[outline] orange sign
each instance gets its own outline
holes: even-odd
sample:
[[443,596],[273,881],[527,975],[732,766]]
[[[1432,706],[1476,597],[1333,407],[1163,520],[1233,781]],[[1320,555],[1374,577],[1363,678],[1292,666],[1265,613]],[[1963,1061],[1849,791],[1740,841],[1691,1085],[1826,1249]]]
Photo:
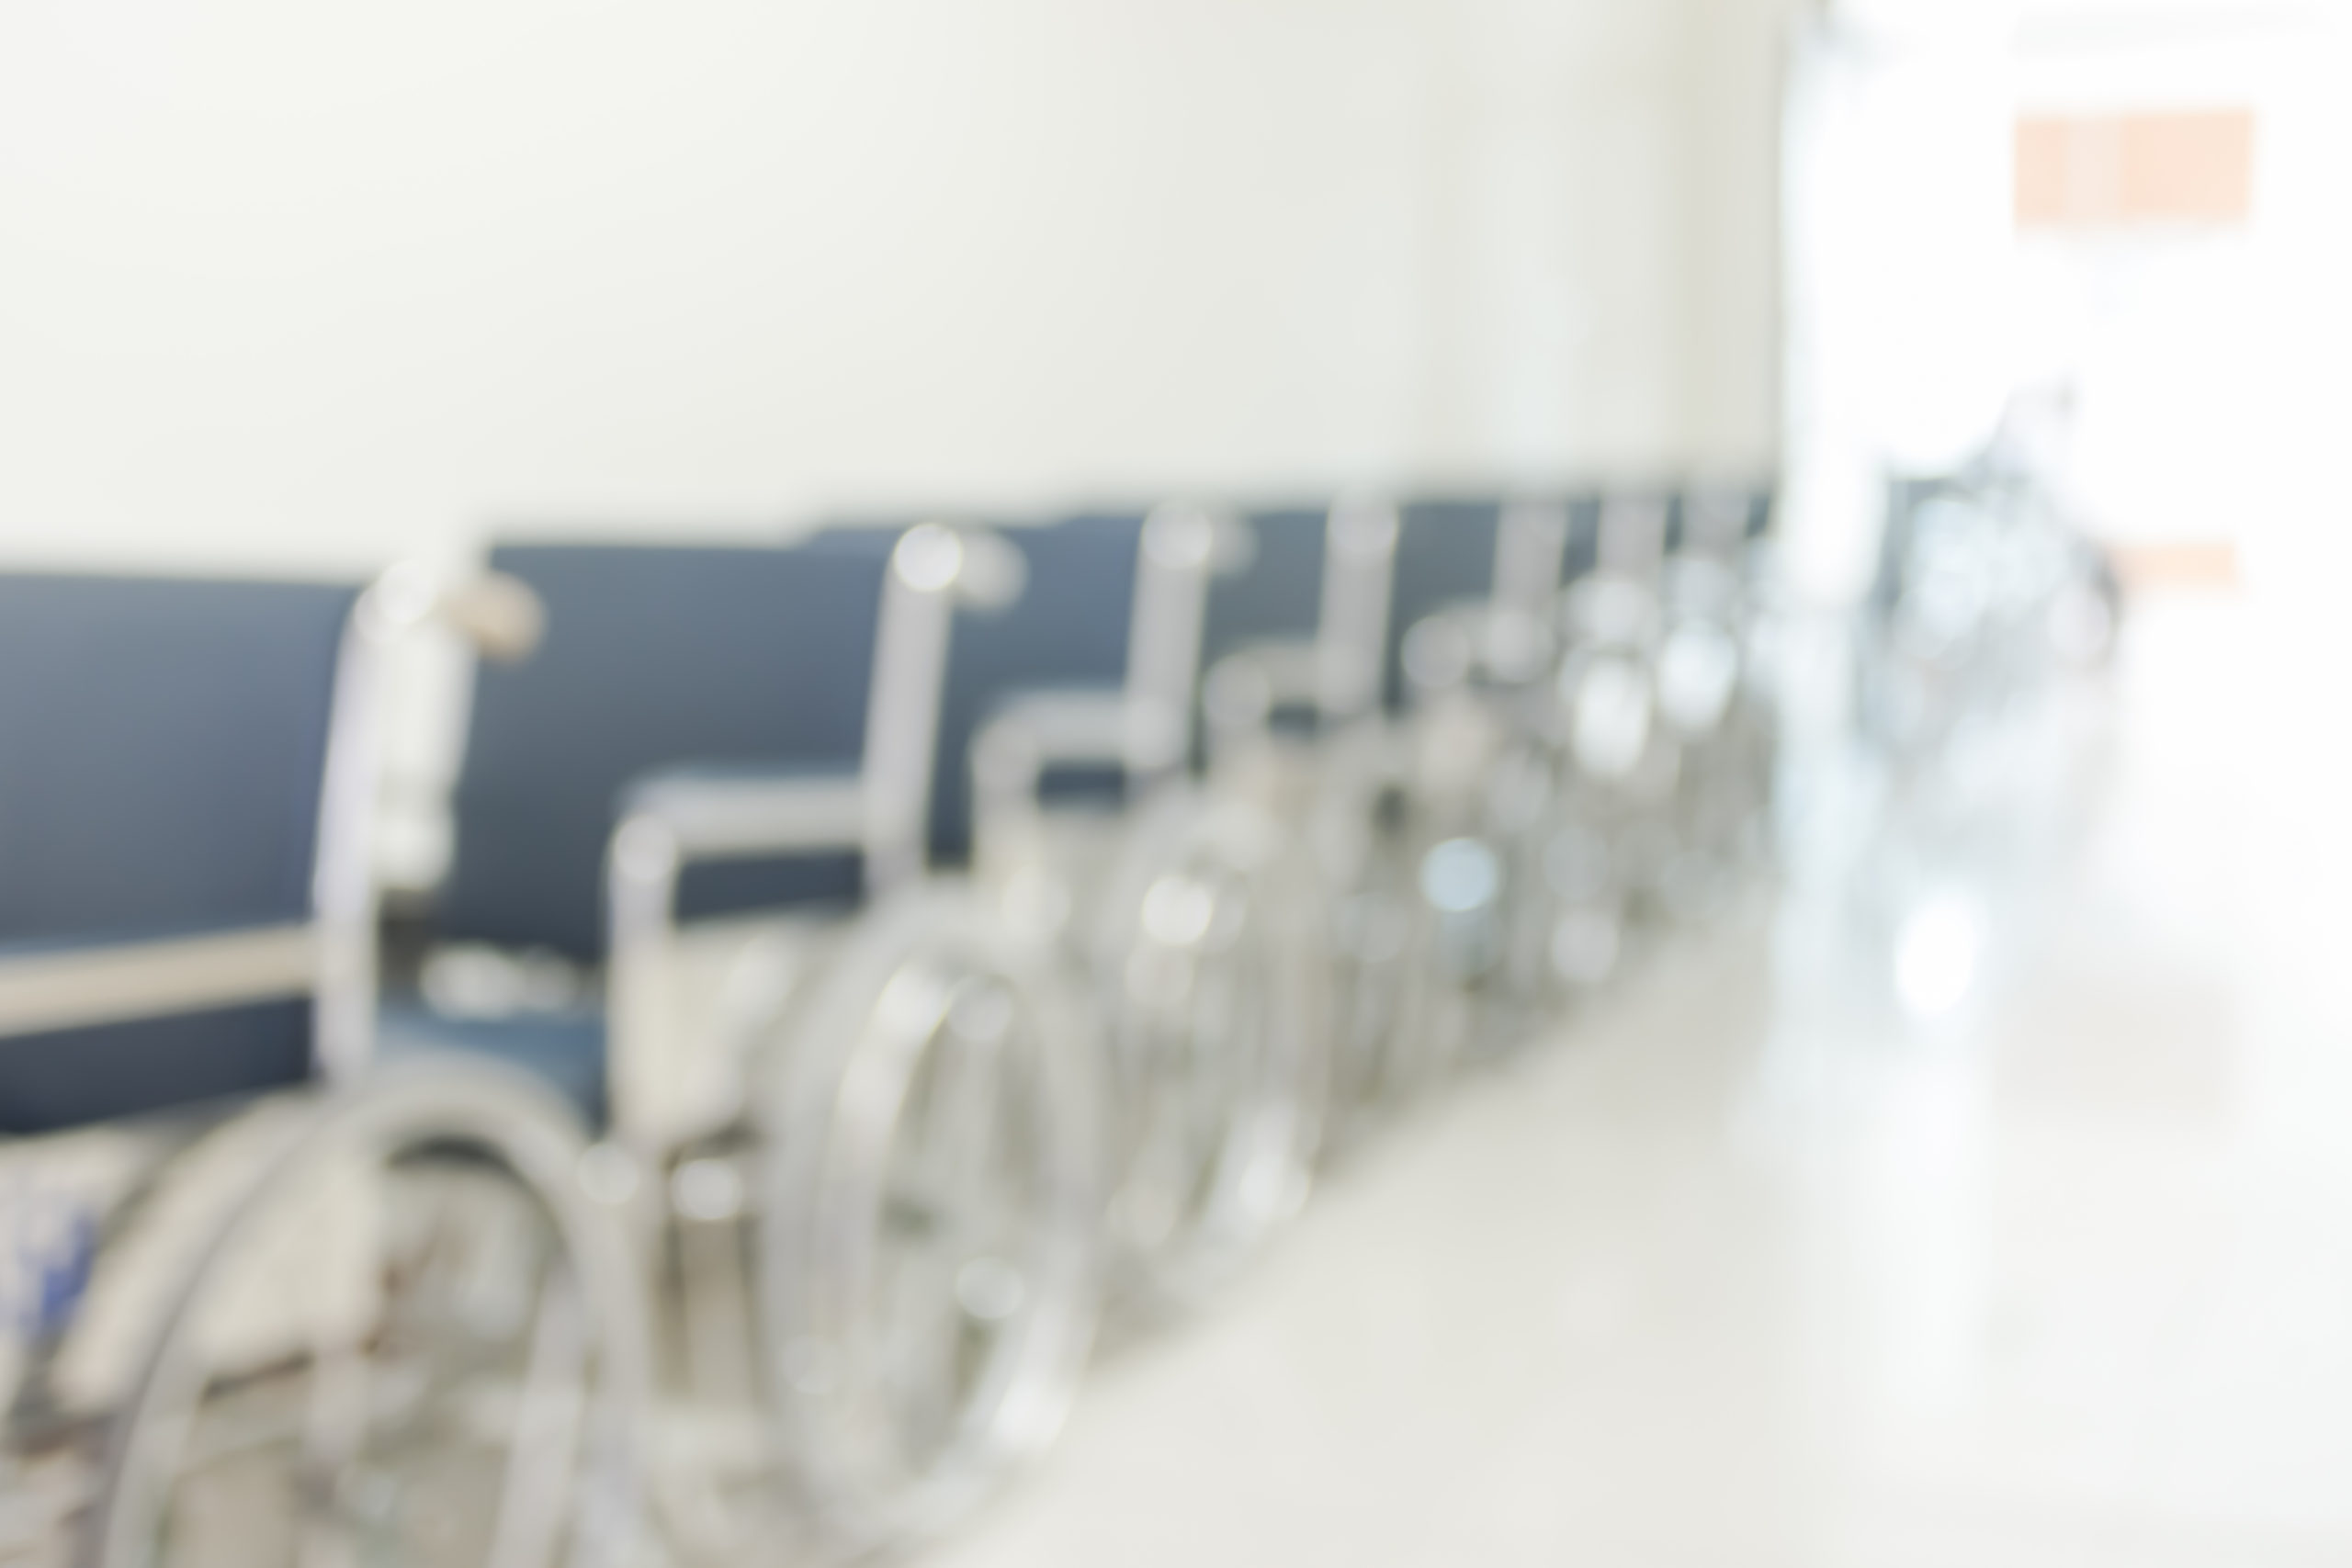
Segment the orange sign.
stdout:
[[2017,120],[2015,143],[2015,220],[2025,230],[2100,230],[2152,224],[2224,224],[2245,222],[2250,208],[2255,120],[2248,109],[2222,109],[2075,117],[2027,116]]

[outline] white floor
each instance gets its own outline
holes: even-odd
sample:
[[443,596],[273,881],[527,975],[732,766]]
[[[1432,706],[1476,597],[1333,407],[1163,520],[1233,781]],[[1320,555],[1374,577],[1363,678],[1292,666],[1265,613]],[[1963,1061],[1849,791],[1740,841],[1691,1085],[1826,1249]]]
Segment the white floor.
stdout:
[[[2331,728],[2352,717],[2352,664],[2222,601],[2152,605],[2133,626],[2106,748],[2076,749],[2079,812],[2029,814],[1988,833],[1981,812],[1917,842],[1874,829],[1867,788],[1826,772],[1792,804],[1811,848],[1777,903],[1686,945],[1526,1057],[1419,1113],[1333,1180],[1264,1268],[1204,1318],[1112,1356],[1097,1371],[1063,1448],[1012,1497],[925,1568],[1573,1563],[2068,1568],[2352,1563],[2352,772]],[[1992,770],[2010,791],[2053,753],[2045,746]]]

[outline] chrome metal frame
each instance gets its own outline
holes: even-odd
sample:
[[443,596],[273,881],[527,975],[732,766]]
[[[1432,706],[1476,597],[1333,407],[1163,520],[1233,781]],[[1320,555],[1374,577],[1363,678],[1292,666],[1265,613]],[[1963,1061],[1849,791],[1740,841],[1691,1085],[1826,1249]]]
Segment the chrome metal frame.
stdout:
[[1560,502],[1521,499],[1506,503],[1499,524],[1492,602],[1498,612],[1525,617],[1540,625],[1547,621],[1561,583],[1561,571],[1571,526],[1567,507]]
[[1541,974],[1555,996],[1573,997],[1614,974],[1645,922],[1698,913],[1758,862],[1772,783],[1770,703],[1750,657],[1759,640],[1749,594],[1746,498],[1726,505],[1702,495],[1684,497],[1683,541],[1671,554],[1666,548],[1667,506],[1653,499],[1617,498],[1604,504],[1597,570],[1562,594],[1551,698],[1533,712],[1553,757],[1555,796],[1533,850],[1530,891],[1541,896],[1531,918],[1530,975]]
[[1556,502],[1521,496],[1504,502],[1498,523],[1494,571],[1485,598],[1443,606],[1407,630],[1403,651],[1409,710],[1394,733],[1399,818],[1386,835],[1387,881],[1403,903],[1408,931],[1386,1069],[1390,1093],[1424,1089],[1470,1056],[1516,1039],[1528,999],[1511,955],[1521,947],[1527,857],[1523,840],[1551,786],[1533,739],[1529,713],[1555,649],[1552,617],[1570,526],[1566,507]]
[[[1209,734],[1212,790],[1254,800],[1311,847],[1324,908],[1324,949],[1330,974],[1324,1115],[1317,1120],[1326,1150],[1340,1147],[1362,1119],[1368,1084],[1387,1076],[1376,1064],[1395,1043],[1405,1012],[1407,894],[1382,880],[1396,869],[1379,827],[1380,801],[1402,788],[1401,762],[1380,707],[1399,518],[1392,503],[1356,493],[1338,499],[1327,517],[1325,566],[1317,630],[1309,640],[1261,643],[1227,655],[1205,677],[1202,700]],[[1307,747],[1282,741],[1273,728],[1277,713],[1304,707],[1317,715],[1318,739]]]
[[1762,660],[1768,640],[1745,546],[1745,511],[1686,503],[1683,541],[1664,572],[1664,629],[1657,658],[1656,683],[1659,716],[1680,750],[1673,811],[1678,856],[1658,891],[1664,902],[1693,914],[1729,892],[1770,853],[1769,809],[1777,750],[1775,704]]
[[[1272,1226],[1298,1205],[1319,1134],[1326,1074],[1320,1010],[1302,991],[1320,983],[1325,964],[1305,927],[1281,934],[1262,976],[1224,976],[1234,956],[1201,945],[1202,932],[1176,933],[1154,916],[1168,897],[1227,897],[1262,921],[1283,920],[1295,863],[1266,850],[1283,832],[1259,802],[1190,787],[1186,765],[1200,682],[1201,642],[1211,579],[1246,565],[1254,543],[1238,519],[1182,502],[1159,507],[1144,524],[1125,685],[1109,693],[1038,692],[1016,697],[975,739],[976,866],[1014,928],[1058,956],[1068,987],[1086,999],[1111,1091],[1114,1125],[1131,1128],[1150,1113],[1136,1099],[1181,1078],[1182,1094],[1209,1093],[1210,1065],[1140,1064],[1133,1055],[1184,1047],[1146,1043],[1139,1011],[1165,1012],[1138,999],[1129,985],[1137,965],[1163,960],[1184,967],[1183,995],[1204,999],[1230,981],[1269,1036],[1206,1115],[1216,1124],[1194,1154],[1206,1196],[1170,1226],[1127,1224],[1144,1171],[1122,1139],[1105,1192],[1106,1232],[1120,1297],[1131,1309],[1155,1313],[1196,1303],[1252,1254]],[[1089,764],[1119,766],[1131,784],[1128,811],[1109,828],[1049,820],[1038,791],[1049,768]],[[1385,615],[1385,577],[1376,604],[1365,595],[1364,563],[1381,553],[1380,517],[1351,513],[1352,525],[1326,577],[1327,603],[1336,594],[1345,625]],[[1334,637],[1303,656],[1316,698],[1356,705],[1377,698],[1378,650]]]
[[1327,561],[1316,645],[1319,682],[1314,696],[1327,721],[1341,723],[1371,714],[1379,703],[1399,521],[1393,504],[1367,496],[1344,496],[1334,505],[1327,527]]
[[[1057,1433],[1091,1343],[1096,1303],[1098,1094],[1082,1031],[1057,976],[966,886],[945,880],[906,889],[845,936],[770,1089],[768,1202],[758,1216],[760,1286],[770,1312],[764,1383],[784,1416],[786,1449],[823,1551],[853,1554],[934,1538],[962,1518]],[[958,1398],[959,1371],[976,1379]]]
[[1091,987],[1114,1131],[1114,1174],[1105,1209],[1116,1286],[1128,1307],[1148,1314],[1196,1308],[1255,1258],[1271,1234],[1302,1206],[1321,1143],[1329,1077],[1328,898],[1313,851],[1258,799],[1172,789],[1140,807],[1125,831],[1114,870],[1090,903],[1077,954]]

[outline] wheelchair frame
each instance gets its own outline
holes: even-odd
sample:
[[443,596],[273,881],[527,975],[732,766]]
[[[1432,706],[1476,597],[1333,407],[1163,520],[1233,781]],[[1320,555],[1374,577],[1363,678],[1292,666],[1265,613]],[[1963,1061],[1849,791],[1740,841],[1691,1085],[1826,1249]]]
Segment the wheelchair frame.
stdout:
[[[967,1513],[1059,1427],[1091,1339],[1095,1296],[1096,1153],[1092,1084],[1059,992],[965,888],[926,874],[925,836],[942,681],[956,605],[1001,609],[1021,590],[1018,560],[994,535],[928,522],[876,540],[888,553],[871,648],[861,763],[853,778],[655,772],[630,787],[605,847],[608,1140],[594,1153],[598,1180],[628,1214],[667,1355],[654,1466],[666,1523],[689,1555],[716,1559],[799,1531],[822,1551],[859,1554],[934,1537]],[[682,875],[695,864],[846,850],[863,855],[866,896],[846,919],[794,915],[684,919],[677,909]],[[993,1094],[1020,1134],[1012,1146],[968,1105]]]
[[[1130,1311],[1148,1316],[1193,1307],[1227,1281],[1303,1202],[1321,1136],[1326,1085],[1327,994],[1317,868],[1284,838],[1280,821],[1251,796],[1195,783],[1189,768],[1210,581],[1247,563],[1250,538],[1231,515],[1172,502],[1142,521],[1124,682],[1114,691],[1015,690],[973,739],[975,870],[987,894],[1057,970],[1094,1039],[1113,1129],[1103,1220],[1114,1292]],[[1040,787],[1052,768],[1114,767],[1135,800],[1110,829],[1044,808]]]

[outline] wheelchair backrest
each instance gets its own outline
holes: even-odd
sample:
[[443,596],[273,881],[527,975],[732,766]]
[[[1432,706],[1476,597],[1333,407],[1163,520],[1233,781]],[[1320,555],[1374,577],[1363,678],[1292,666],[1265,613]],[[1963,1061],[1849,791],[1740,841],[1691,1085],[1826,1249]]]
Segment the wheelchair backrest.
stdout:
[[[1770,486],[1696,488],[1668,493],[1616,491],[1581,494],[1568,503],[1569,529],[1561,581],[1570,584],[1600,568],[1604,533],[1623,535],[1629,507],[1651,513],[1641,521],[1645,532],[1655,527],[1661,548],[1673,552],[1730,554],[1770,533],[1777,497]],[[1631,553],[1639,556],[1646,547],[1636,542]]]
[[1499,501],[1419,501],[1400,508],[1383,665],[1383,701],[1391,712],[1403,710],[1408,689],[1403,663],[1404,640],[1417,624],[1450,604],[1487,598],[1493,590],[1503,509]]
[[[604,861],[623,792],[642,775],[682,765],[855,772],[861,763],[891,537],[879,536],[796,547],[517,544],[495,548],[490,564],[535,590],[546,606],[546,637],[533,657],[510,666],[483,665],[477,679],[464,763],[454,798],[455,858],[437,914],[442,935],[596,958],[605,951]],[[855,899],[862,885],[858,855],[839,853],[690,865],[677,892],[681,918],[787,904]]]
[[948,867],[968,863],[973,840],[972,741],[1001,705],[1023,692],[1054,688],[1119,689],[1127,683],[1138,598],[1137,586],[1145,514],[1137,513],[1080,515],[1046,525],[1007,527],[1002,536],[1020,549],[1025,561],[1025,585],[1020,600],[1007,614],[958,615],[942,703],[931,798],[930,851],[933,863]]
[[1724,517],[1734,545],[1752,543],[1769,536],[1777,513],[1778,499],[1776,489],[1767,484],[1695,491],[1685,498],[1685,515],[1692,516],[1717,512]]
[[322,905],[365,917],[368,753],[345,651],[361,591],[349,585],[24,573],[0,575],[0,1132],[40,1132],[297,1083],[311,1076],[314,1058],[364,1055],[365,1043],[322,1040],[318,994],[322,964],[352,929],[347,917],[333,940],[321,929]]
[[1556,498],[1526,496],[1506,502],[1499,514],[1491,593],[1494,605],[1537,626],[1548,619],[1564,576],[1569,545],[1575,530],[1571,504]]
[[1251,555],[1244,569],[1214,580],[1209,587],[1202,641],[1203,668],[1250,646],[1277,641],[1301,641],[1314,637],[1319,629],[1326,582],[1328,512],[1321,508],[1286,508],[1249,513],[1246,519],[1251,537]]
[[1571,585],[1598,570],[1600,521],[1605,503],[1602,494],[1589,491],[1574,497],[1568,503],[1569,526],[1561,576],[1562,585]]
[[1595,550],[1598,569],[1617,577],[1641,581],[1654,580],[1681,532],[1681,496],[1670,491],[1626,490],[1607,493],[1600,505]]

